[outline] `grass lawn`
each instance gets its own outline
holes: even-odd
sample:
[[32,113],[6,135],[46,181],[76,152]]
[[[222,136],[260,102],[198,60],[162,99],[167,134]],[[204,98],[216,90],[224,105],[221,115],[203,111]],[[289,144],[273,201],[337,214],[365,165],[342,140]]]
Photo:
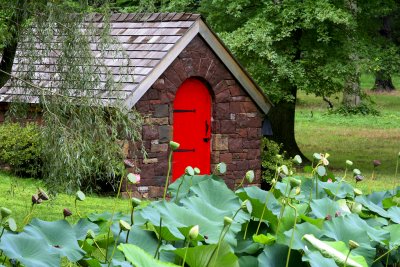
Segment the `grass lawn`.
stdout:
[[[296,112],[296,123],[295,127],[296,139],[302,152],[311,158],[314,152],[327,152],[331,155],[329,159],[331,167],[339,174],[343,171],[347,159],[354,162],[354,168],[360,169],[369,182],[359,185],[370,191],[390,188],[395,184],[400,185],[400,178],[394,179],[397,158],[400,151],[400,89],[390,93],[375,93],[365,89],[366,92],[376,104],[376,108],[381,112],[381,116],[343,116],[327,113],[327,104],[320,98],[300,92]],[[372,88],[373,82],[371,76],[363,75],[361,82],[363,88]],[[372,160],[380,160],[382,164],[376,168],[376,180],[370,180],[373,169]],[[341,100],[341,95],[330,97],[334,105],[338,106]],[[396,76],[394,80],[396,88],[400,88],[400,79]]]
[[[19,229],[22,229],[24,219],[31,209],[31,199],[32,195],[37,193],[37,189],[39,186],[46,190],[40,180],[33,179],[17,178],[6,173],[0,171],[0,192],[4,192],[0,196],[0,205],[8,208],[12,210],[12,216],[16,221]],[[44,220],[58,220],[63,218],[63,209],[68,208],[72,211],[73,215],[67,219],[71,222],[76,222],[79,218],[75,209],[74,203],[75,201],[75,195],[69,195],[60,193],[56,196],[50,196],[50,201],[45,201],[41,204],[35,206],[32,216]],[[110,197],[86,196],[86,199],[82,202],[77,203],[79,212],[81,216],[84,216],[91,213],[102,213],[106,211],[112,212],[116,198]],[[116,211],[119,211],[129,213],[130,205],[130,201],[118,199],[116,203]],[[15,184],[14,194],[11,193],[11,184]]]

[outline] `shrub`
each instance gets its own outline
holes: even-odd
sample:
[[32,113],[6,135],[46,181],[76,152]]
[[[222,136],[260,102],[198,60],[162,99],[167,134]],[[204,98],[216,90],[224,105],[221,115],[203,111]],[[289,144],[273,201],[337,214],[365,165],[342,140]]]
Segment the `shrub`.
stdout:
[[39,127],[33,123],[29,123],[23,126],[17,123],[5,123],[0,126],[0,161],[4,164],[9,164],[13,172],[20,175],[27,175],[37,177],[40,171],[41,159],[40,161],[41,147],[40,134]]
[[285,164],[290,170],[292,166],[292,161],[289,159],[287,159],[286,152],[282,150],[283,145],[276,142],[263,137],[261,144],[261,149],[262,169],[263,167],[262,173],[262,177],[265,181],[270,182],[274,177],[277,168]]

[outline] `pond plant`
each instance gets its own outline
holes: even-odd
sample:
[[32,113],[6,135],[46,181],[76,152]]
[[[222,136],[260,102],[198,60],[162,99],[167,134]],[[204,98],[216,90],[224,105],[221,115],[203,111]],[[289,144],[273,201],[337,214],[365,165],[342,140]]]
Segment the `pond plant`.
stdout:
[[[329,170],[328,154],[314,154],[314,164],[303,168],[308,175],[296,177],[290,168],[281,166],[276,168],[271,190],[265,191],[255,186],[244,186],[245,180],[252,181],[255,174],[251,171],[247,173],[235,191],[227,187],[224,181],[215,174],[199,176],[199,169],[188,166],[184,175],[168,186],[167,197],[153,201],[134,198],[127,200],[132,209],[129,214],[118,213],[113,211],[81,217],[77,223],[73,224],[66,220],[70,212],[66,207],[63,220],[49,222],[33,218],[19,233],[12,217],[12,211],[6,207],[1,207],[0,265],[9,266],[59,266],[66,261],[81,266],[129,266],[146,267],[189,266],[193,267],[220,266],[285,266],[342,266],[346,267],[387,266],[400,266],[400,187],[366,195],[345,180],[348,171],[353,165],[351,161],[346,161],[346,170],[343,177],[334,177]],[[362,182],[360,170],[354,169],[352,178]],[[220,174],[226,171],[226,164],[220,164],[215,170]],[[294,164],[301,164],[301,158],[294,157]],[[77,193],[78,200],[82,200],[82,195]]]

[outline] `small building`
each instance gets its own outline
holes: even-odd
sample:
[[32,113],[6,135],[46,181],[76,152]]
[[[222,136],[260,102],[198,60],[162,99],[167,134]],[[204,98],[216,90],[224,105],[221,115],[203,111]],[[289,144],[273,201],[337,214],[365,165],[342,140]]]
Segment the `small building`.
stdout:
[[[168,144],[171,139],[181,144],[173,156],[173,180],[180,176],[188,165],[199,168],[202,173],[211,173],[218,163],[225,162],[228,167],[224,178],[230,187],[239,182],[247,170],[254,170],[256,176],[255,183],[259,183],[261,175],[260,142],[262,137],[261,130],[263,121],[271,106],[271,102],[218,38],[202,20],[199,15],[186,13],[154,13],[150,14],[113,14],[110,21],[111,35],[119,41],[133,64],[134,72],[134,80],[122,83],[122,91],[125,95],[124,104],[129,108],[135,108],[141,113],[149,116],[143,128],[143,141],[149,156],[145,159],[139,158],[136,162],[141,171],[141,190],[148,190],[151,197],[159,195],[164,184],[167,170]],[[0,89],[0,121],[4,119],[4,112],[7,108],[7,104],[19,90],[6,86]],[[104,62],[112,71],[119,61],[111,59]],[[102,23],[103,16],[95,15],[92,19],[97,23]],[[46,75],[41,75],[40,86],[46,86]],[[37,72],[47,72],[39,66]],[[127,146],[126,156],[130,156]]]

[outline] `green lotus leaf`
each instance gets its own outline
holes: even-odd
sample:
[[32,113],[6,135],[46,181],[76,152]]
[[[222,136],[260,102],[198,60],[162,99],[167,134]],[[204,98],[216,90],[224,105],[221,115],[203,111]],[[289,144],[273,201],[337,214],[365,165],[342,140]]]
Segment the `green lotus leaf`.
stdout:
[[382,228],[387,231],[388,231],[390,235],[390,239],[389,243],[390,249],[400,245],[400,224],[393,224]]
[[[217,248],[217,244],[207,245],[203,245],[194,247],[187,250],[186,259],[186,263],[191,267],[217,266],[232,267],[239,267],[239,263],[237,257],[233,252],[230,246],[226,242],[222,242],[218,251],[218,256],[216,252]],[[186,251],[186,248],[175,249],[174,253],[183,258]]]
[[355,201],[359,202],[361,204],[366,208],[372,212],[376,213],[381,216],[386,218],[390,218],[390,217],[386,210],[382,209],[384,208],[376,204],[365,196],[357,196],[355,199]]
[[86,237],[89,229],[93,231],[96,236],[100,231],[99,226],[91,222],[87,219],[85,218],[81,218],[73,227],[73,229],[75,233],[77,240],[84,240]]
[[308,241],[310,245],[314,248],[318,250],[324,257],[331,258],[339,265],[341,266],[345,264],[350,267],[367,267],[369,266],[366,261],[365,258],[359,255],[354,255],[351,252],[348,258],[347,257],[349,250],[344,242],[340,241],[330,242],[322,241],[310,234],[306,234],[303,238]]
[[392,207],[387,210],[388,218],[389,218],[394,222],[398,224],[400,224],[400,207],[394,206]]
[[311,267],[316,267],[327,266],[331,267],[338,266],[332,258],[326,258],[318,251],[306,251],[302,258],[303,261],[307,261],[309,262]]
[[52,222],[43,221],[36,218],[32,220],[30,224],[25,227],[23,233],[43,242],[49,246],[56,248],[57,253],[68,258],[70,261],[75,262],[82,258],[85,253],[79,246],[73,229],[67,221],[63,220],[56,221]]
[[[307,222],[300,224],[296,225],[295,231],[292,244],[292,249],[301,250],[303,250],[306,244],[306,243],[303,239],[304,234],[312,234],[317,237],[319,238],[323,235],[323,231],[314,225]],[[289,246],[290,243],[293,230],[292,228],[284,233],[284,239],[281,240],[282,243],[288,246]]]
[[56,248],[48,245],[48,243],[41,239],[34,236],[31,236],[25,233],[17,234],[19,235],[5,233],[2,237],[0,244],[0,248],[3,252],[8,258],[17,260],[17,261],[26,266],[45,267],[56,267],[61,266],[61,257]]
[[253,235],[253,241],[257,243],[259,243],[265,245],[269,245],[273,244],[276,240],[276,237],[268,233],[267,235],[261,234],[257,235]]
[[155,259],[153,255],[151,255],[139,247],[135,245],[131,244],[120,244],[118,247],[119,250],[122,251],[128,261],[132,263],[134,266],[139,267],[177,267],[179,266],[168,262],[163,262],[159,260]]
[[346,182],[339,183],[341,182],[335,181],[337,182],[320,182],[319,184],[325,191],[329,196],[333,196],[337,198],[344,198],[348,197],[353,198],[354,196],[353,187],[349,184]]
[[334,218],[336,212],[341,210],[338,203],[334,201],[329,198],[323,198],[321,199],[313,199],[310,204],[311,209],[313,214],[318,218],[325,218],[329,215]]
[[[258,259],[258,266],[267,267],[281,267],[286,266],[286,262],[288,250],[288,247],[284,245],[276,243],[274,243],[274,244],[270,246],[266,246],[261,254],[259,254]],[[289,266],[299,266],[299,263],[301,263],[301,259],[296,251],[292,251]]]

